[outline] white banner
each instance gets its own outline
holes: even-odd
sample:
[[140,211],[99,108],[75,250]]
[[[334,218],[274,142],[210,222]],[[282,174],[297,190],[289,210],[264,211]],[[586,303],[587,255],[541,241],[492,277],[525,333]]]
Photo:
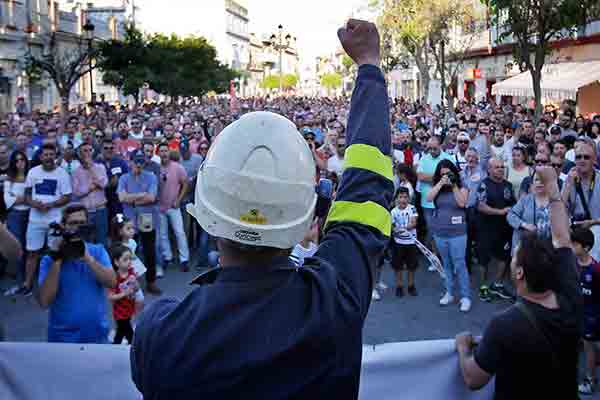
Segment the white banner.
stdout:
[[[0,399],[5,400],[76,400],[140,400],[141,396],[131,381],[129,359],[129,347],[120,345],[88,345],[33,343],[0,343]],[[396,343],[363,347],[363,364],[359,398],[380,400],[401,398],[413,400],[452,399],[493,399],[493,383],[479,392],[470,392],[463,383],[453,340],[428,341]]]

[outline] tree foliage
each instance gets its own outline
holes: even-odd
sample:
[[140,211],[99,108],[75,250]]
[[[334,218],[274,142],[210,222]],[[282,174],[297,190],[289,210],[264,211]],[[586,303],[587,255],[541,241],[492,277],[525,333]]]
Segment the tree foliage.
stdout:
[[[278,89],[280,84],[280,78],[278,74],[271,74],[266,76],[261,83],[261,88],[269,90]],[[284,74],[282,77],[282,85],[283,89],[289,89],[296,86],[299,80],[298,76],[294,74]]]
[[201,96],[211,91],[218,93],[226,92],[229,88],[229,82],[236,77],[235,72],[219,62],[215,48],[207,42],[205,38],[194,36],[190,36],[182,38],[176,35],[153,34],[147,37],[132,28],[128,28],[123,41],[112,41],[104,43],[102,47],[103,62],[100,67],[104,73],[105,82],[120,87],[127,94],[137,95],[139,90],[145,82],[155,91],[172,97],[185,96]]
[[[435,66],[442,79],[449,83],[453,80],[448,78],[446,65],[448,61],[453,60],[455,68],[452,72],[457,73],[461,66],[462,57],[473,43],[476,31],[482,18],[472,3],[461,0],[371,0],[371,6],[380,9],[378,24],[382,33],[382,58],[387,66],[387,70],[393,70],[397,65],[402,64],[403,53],[407,53],[413,58],[420,73],[423,91],[423,97],[427,98],[431,71]],[[445,56],[441,57],[441,48],[445,50]],[[441,85],[446,86],[443,81]]]
[[26,54],[25,61],[25,69],[27,73],[34,81],[41,79],[42,75],[46,74],[54,83],[61,99],[61,110],[64,117],[69,110],[69,99],[71,91],[80,78],[84,76],[97,66],[90,61],[100,57],[98,50],[94,46],[89,46],[85,43],[69,47],[65,45],[60,46],[55,31],[49,34],[39,37],[44,43],[44,50],[41,55],[36,55],[30,51]]
[[560,39],[571,36],[580,28],[585,26],[589,21],[599,16],[598,0],[483,0],[489,6],[492,17],[499,30],[499,42],[514,42],[514,56],[523,70],[528,70],[531,75],[536,104],[536,118],[539,118],[542,112],[541,95],[541,79],[546,57],[551,51],[551,42]]
[[112,40],[101,43],[99,47],[101,53],[103,57],[99,67],[103,72],[103,80],[105,84],[111,85],[120,88],[125,96],[131,95],[137,98],[138,92],[143,84],[150,81],[151,71],[146,61],[149,57],[146,42],[141,32],[130,26],[126,28],[123,40]]
[[342,77],[340,74],[333,72],[335,73],[327,73],[322,75],[320,80],[320,84],[329,91],[330,90],[339,88],[342,84]]

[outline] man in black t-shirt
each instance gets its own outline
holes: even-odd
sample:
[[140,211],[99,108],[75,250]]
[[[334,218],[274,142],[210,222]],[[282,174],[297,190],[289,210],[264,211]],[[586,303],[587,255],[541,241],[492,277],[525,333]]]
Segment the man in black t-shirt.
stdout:
[[[478,250],[479,262],[482,268],[482,272],[480,292],[480,298],[484,301],[490,301],[490,294],[505,299],[511,299],[512,295],[505,289],[502,280],[505,276],[506,268],[510,255],[510,246],[512,235],[512,229],[505,218],[509,210],[516,202],[511,183],[504,178],[504,164],[502,160],[493,157],[488,163],[488,175],[481,183],[477,190],[478,230]],[[486,283],[488,269],[493,260],[497,260],[497,270],[494,282],[488,287]]]
[[484,387],[495,374],[495,400],[508,399],[578,399],[577,384],[578,346],[582,331],[582,304],[574,256],[571,246],[568,215],[558,189],[556,172],[551,167],[540,167],[536,172],[544,182],[550,201],[550,214],[554,249],[549,241],[537,238],[533,235],[524,235],[510,266],[511,276],[520,300],[518,304],[495,316],[487,327],[481,342],[477,345],[469,333],[459,334],[456,339],[456,346],[459,353],[461,370],[466,384],[473,390]]

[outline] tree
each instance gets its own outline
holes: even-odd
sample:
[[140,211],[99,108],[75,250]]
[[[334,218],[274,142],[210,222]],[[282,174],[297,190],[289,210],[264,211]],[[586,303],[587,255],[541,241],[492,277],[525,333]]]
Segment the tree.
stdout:
[[435,61],[436,71],[440,78],[442,91],[442,102],[445,100],[449,108],[449,113],[453,114],[453,103],[456,95],[450,88],[453,82],[457,81],[459,72],[462,70],[465,58],[478,37],[484,30],[485,22],[483,15],[476,10],[472,3],[459,0],[437,0],[429,2],[424,11],[428,13],[430,22],[429,43],[431,53]]
[[[269,90],[278,89],[280,86],[280,77],[278,74],[276,75],[272,74],[265,76],[261,84],[261,88]],[[296,86],[299,80],[298,76],[294,74],[284,74],[282,77],[282,85],[283,89],[289,89]]]
[[26,71],[42,71],[50,77],[56,87],[61,100],[61,112],[64,119],[69,111],[69,99],[71,91],[80,78],[90,73],[90,71],[97,66],[90,61],[101,57],[97,48],[82,43],[78,46],[70,47],[64,46],[59,46],[55,31],[40,38],[45,42],[44,50],[40,56],[33,54],[30,50],[26,55]]
[[204,37],[190,36],[181,38],[176,35],[155,34],[150,36],[145,36],[132,28],[128,28],[123,41],[112,41],[104,43],[101,48],[103,57],[101,67],[105,76],[105,82],[119,87],[127,94],[137,96],[139,89],[146,83],[155,91],[174,98],[181,96],[201,96],[211,91],[221,93],[229,91],[229,82],[236,77],[236,73],[218,61],[216,50]]
[[102,60],[98,67],[103,73],[103,83],[119,88],[126,96],[132,95],[137,100],[139,91],[145,83],[150,81],[152,74],[150,66],[146,65],[149,57],[147,45],[143,34],[132,26],[128,26],[125,30],[124,40],[112,40],[100,43],[99,49],[102,56]]
[[428,99],[431,63],[428,47],[430,24],[427,13],[422,12],[425,5],[429,0],[372,0],[370,6],[379,8],[381,12],[377,22],[382,35],[382,59],[387,59],[386,69],[391,70],[396,66],[399,60],[400,47],[406,50],[413,58],[420,74],[422,97]]
[[321,76],[320,83],[327,91],[329,93],[333,90],[337,89],[337,88],[341,87],[342,83],[342,78],[340,74],[333,72],[335,73],[326,73]]
[[277,75],[272,75],[272,74],[264,77],[263,81],[261,82],[261,86],[263,89],[270,90],[279,88],[279,76]]
[[216,50],[204,37],[190,36],[181,39],[176,35],[167,36],[162,34],[155,34],[149,37],[147,46],[148,50],[147,64],[150,69],[150,78],[149,83],[151,88],[156,91],[172,97],[185,96],[201,96],[212,90],[218,93],[226,92],[229,88],[229,82],[236,77],[236,73],[218,61]]
[[593,18],[598,16],[598,0],[485,0],[484,2],[489,6],[490,12],[499,31],[498,41],[514,42],[514,56],[523,70],[530,71],[536,105],[535,112],[536,121],[542,115],[541,86],[542,73],[547,55],[551,53],[551,42],[560,39],[573,35],[579,27],[583,27]]
[[285,74],[283,77],[283,85],[284,89],[288,89],[292,88],[296,86],[299,80],[298,76],[294,74]]

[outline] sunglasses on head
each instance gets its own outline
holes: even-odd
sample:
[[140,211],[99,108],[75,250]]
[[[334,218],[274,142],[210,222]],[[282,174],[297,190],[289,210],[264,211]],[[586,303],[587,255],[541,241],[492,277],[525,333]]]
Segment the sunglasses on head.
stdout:
[[575,158],[577,160],[583,160],[581,159],[588,161],[592,159],[592,157],[591,156],[586,154],[585,155],[579,154],[581,155],[576,155]]

